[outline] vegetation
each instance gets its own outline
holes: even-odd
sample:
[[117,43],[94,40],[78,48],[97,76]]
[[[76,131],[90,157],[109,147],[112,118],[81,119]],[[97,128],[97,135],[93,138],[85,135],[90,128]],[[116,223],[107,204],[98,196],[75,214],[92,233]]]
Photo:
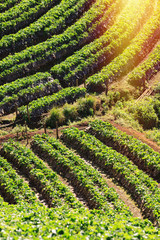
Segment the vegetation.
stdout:
[[74,121],[77,121],[86,117],[90,116],[94,116],[95,113],[100,109],[101,105],[100,101],[97,97],[91,96],[87,96],[84,98],[82,98],[78,100],[73,104],[66,104],[62,107],[60,108],[56,107],[52,108],[49,115],[46,119],[45,121],[47,127],[54,128],[56,127],[56,121],[58,124],[58,126],[68,124]]
[[106,144],[130,158],[133,162],[139,166],[139,168],[142,168],[148,172],[152,177],[159,178],[160,176],[160,154],[156,152],[151,148],[147,145],[136,139],[119,130],[118,130],[110,124],[106,122],[96,120],[90,123],[90,127],[89,132],[96,136],[99,139],[104,143]]
[[[112,126],[117,123],[138,130],[148,137],[160,144],[160,87],[159,83],[160,23],[160,2],[155,0],[46,0],[0,0],[0,153],[0,239],[134,239],[160,239],[159,225],[160,221],[160,155],[147,145],[133,137]],[[155,143],[151,143],[155,150],[159,148]],[[71,123],[78,128],[62,125],[71,125]]]
[[78,149],[79,154],[94,162],[103,169],[109,173],[114,176],[114,178],[118,180],[131,193],[146,216],[158,225],[159,225],[160,212],[159,197],[159,192],[158,183],[155,181],[142,171],[127,158],[114,150],[108,147],[98,140],[93,136],[77,129],[78,128],[71,128],[63,130],[62,140],[67,144],[74,148]]

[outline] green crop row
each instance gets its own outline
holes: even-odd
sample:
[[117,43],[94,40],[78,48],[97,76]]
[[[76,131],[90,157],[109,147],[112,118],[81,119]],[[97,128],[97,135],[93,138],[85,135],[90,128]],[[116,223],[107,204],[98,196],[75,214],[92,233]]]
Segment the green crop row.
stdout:
[[100,120],[96,120],[92,122],[91,121],[89,132],[93,134],[100,140],[104,143],[110,146],[111,146],[125,155],[135,162],[134,163],[148,172],[151,176],[156,178],[160,180],[160,153],[156,152],[150,147],[146,144],[137,139],[132,136],[130,136],[112,126],[110,123],[101,121]]
[[[74,0],[70,1],[66,0],[62,0],[58,5],[52,8],[45,14],[36,21],[30,24],[30,25],[14,34],[10,34],[9,36],[4,36],[0,41],[0,52],[2,56],[7,55],[7,54],[10,50],[13,52],[21,49],[39,42],[40,42],[42,38],[43,40],[53,35],[59,33],[66,28],[68,24],[73,22],[77,18],[79,14],[77,14],[77,13],[82,11],[84,6],[86,5],[86,0]],[[76,16],[76,18],[73,17]]]
[[144,81],[149,81],[160,69],[160,44],[158,44],[148,56],[145,60],[130,73],[127,78],[128,82],[132,84],[137,86],[138,85],[143,85]]
[[17,79],[17,80],[10,83],[6,83],[6,84],[0,86],[0,101],[1,101],[7,96],[12,96],[14,94],[18,94],[19,91],[26,88],[30,87],[34,87],[42,83],[43,84],[51,80],[51,74],[47,72],[43,73],[44,72],[39,72],[35,74],[24,78]]
[[3,12],[12,7],[16,4],[18,4],[20,0],[6,0],[3,2],[4,1],[0,2],[0,13]]
[[[74,67],[75,67],[79,64],[85,59],[86,62],[89,53],[90,47],[93,52],[95,47],[95,46],[92,47],[93,44],[91,42],[90,44],[85,46],[80,50],[75,53],[64,61],[59,64],[55,65],[51,70],[52,75],[53,75],[59,78],[59,79],[63,79],[62,82],[63,83],[69,85],[70,85],[71,82],[67,81],[65,76],[71,75],[73,71]],[[95,36],[96,34],[98,38],[97,32],[100,36],[107,28],[108,30],[109,26],[111,26],[116,17],[118,11],[119,11],[122,0],[117,0],[116,2],[111,5],[104,11],[103,9],[103,16],[92,25],[89,29],[89,30],[91,33],[95,31]],[[84,76],[86,73],[85,71]],[[99,34],[100,31],[101,34]],[[98,42],[100,40],[99,38]],[[106,28],[105,30],[103,29]],[[102,31],[101,29],[102,27]]]
[[[52,61],[52,63],[68,53],[69,48],[71,52],[75,50],[79,45],[85,43],[79,43],[83,41],[81,40],[87,39],[88,35],[88,29],[99,14],[97,11],[99,8],[96,2],[76,23],[66,29],[63,33],[48,39],[46,41],[30,47],[20,52],[13,55],[7,57],[0,61],[0,80],[6,81],[9,78],[16,79],[18,74],[18,77],[25,75],[29,70],[29,72],[34,71]],[[111,4],[112,0],[108,0],[106,3],[106,7]]]
[[[71,88],[66,88],[59,91],[59,92],[52,95],[43,97],[33,101],[29,103],[28,107],[29,113],[31,118],[36,118],[41,116],[43,114],[41,113],[45,113],[49,110],[55,105],[58,106],[62,105],[67,102],[70,103],[72,103],[77,99],[81,97],[85,96],[86,90],[87,89],[83,88],[69,87]],[[28,118],[26,106],[19,107],[20,117],[23,116],[24,118]]]
[[46,200],[49,206],[55,207],[58,206],[65,204],[69,206],[74,208],[83,206],[79,203],[74,196],[67,187],[63,184],[62,183],[57,174],[47,167],[44,162],[40,159],[29,149],[19,143],[11,140],[3,144],[3,147],[1,151],[1,155],[6,156],[7,160],[12,162],[27,176],[32,183],[43,196]]
[[26,201],[30,203],[34,203],[37,199],[35,195],[35,192],[31,190],[27,183],[26,184],[22,178],[21,178],[7,161],[7,160],[2,157],[0,157],[0,188],[4,193],[4,199],[10,203],[21,203],[22,201]]
[[[126,74],[131,70],[147,55],[153,46],[153,45],[158,39],[159,34],[160,14],[160,3],[155,10],[153,14],[144,25],[142,29],[136,37],[132,40],[130,44],[123,52],[123,53],[118,56],[106,66],[102,68],[102,70],[98,73],[88,78],[87,81],[88,87],[92,85],[99,85],[106,82],[110,82],[124,74]],[[137,71],[138,72],[134,71],[130,75],[130,79],[134,78],[141,79],[142,75],[144,76],[142,70],[143,72],[144,67],[138,67]],[[148,57],[146,62],[150,63],[150,69],[155,66],[152,60],[156,58],[152,55],[148,61]],[[157,52],[157,56],[159,56],[158,51]],[[146,67],[148,67],[148,64],[146,64]]]
[[137,202],[144,214],[148,218],[157,225],[159,225],[160,213],[160,190],[158,187],[158,183],[156,182],[145,173],[141,170],[124,156],[112,149],[108,147],[101,142],[93,136],[75,128],[71,128],[63,130],[62,140],[66,143],[74,148],[76,148],[81,155],[85,156],[89,159],[97,164],[104,169],[120,182],[132,195],[132,196]]
[[[61,87],[58,80],[55,80],[51,78],[50,80],[48,79],[49,80],[45,83],[40,83],[36,86],[30,86],[26,88],[19,91],[18,92],[17,94],[13,94],[10,96],[6,96],[0,103],[0,113],[3,114],[8,114],[15,111],[15,107],[19,107],[23,105],[27,105],[30,102],[44,96],[50,95],[57,92],[61,90]],[[17,89],[16,90],[17,92]]]
[[[71,56],[64,61],[59,64],[54,66],[51,70],[52,75],[61,80],[61,84],[64,81],[65,84],[69,86],[70,82],[74,82],[77,77],[81,81],[88,76],[92,74],[104,65],[122,51],[133,37],[134,37],[139,29],[139,25],[147,19],[146,14],[150,8],[150,1],[146,1],[144,2],[140,1],[135,5],[132,1],[124,8],[114,25],[107,30],[101,37],[97,39],[93,42],[85,46],[80,50],[76,52]],[[110,16],[109,11],[114,11],[119,4],[119,2],[115,2],[115,4],[106,12],[106,16]]]
[[[58,0],[54,1],[48,0],[43,0],[45,1],[39,0],[39,2],[36,1],[36,5],[25,10],[22,9],[22,12],[17,18],[8,20],[0,23],[0,35],[1,37],[7,34],[9,34],[17,31],[23,27],[25,27],[35,20],[56,4],[56,1],[60,1]],[[14,13],[14,8],[13,11]],[[18,8],[18,5],[17,6]]]
[[[79,191],[82,193],[85,188],[84,197],[89,197],[88,201],[92,208],[97,208],[102,209],[108,212],[112,210],[112,204],[114,207],[115,211],[129,215],[131,214],[127,208],[124,204],[119,198],[117,194],[114,189],[108,187],[108,185],[99,172],[90,165],[89,165],[82,159],[67,148],[57,140],[53,138],[46,135],[41,136],[37,134],[31,144],[33,150],[41,157],[51,164],[54,169],[59,172],[64,176],[62,177],[67,177],[76,188],[78,184]],[[111,207],[110,205],[111,202]]]
[[30,9],[28,8],[32,8],[35,7],[38,3],[39,5],[40,0],[36,1],[37,0],[23,0],[18,4],[17,4],[11,8],[7,11],[4,12],[0,14],[0,22],[2,25],[2,22],[6,22],[7,21],[12,20],[18,17],[25,11],[27,12]]

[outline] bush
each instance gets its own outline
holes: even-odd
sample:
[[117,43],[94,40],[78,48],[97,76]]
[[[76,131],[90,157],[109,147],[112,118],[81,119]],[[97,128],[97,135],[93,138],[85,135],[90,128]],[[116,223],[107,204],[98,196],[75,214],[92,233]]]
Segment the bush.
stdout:
[[83,98],[78,101],[77,110],[77,111],[81,118],[89,116],[93,116],[94,115],[94,111],[96,108],[96,98],[91,96],[88,97],[84,98]]
[[65,118],[65,122],[67,123],[69,121],[73,122],[74,120],[78,119],[78,115],[77,108],[75,104],[71,105],[70,104],[66,104],[63,109],[63,114]]
[[56,108],[54,107],[51,111],[49,117],[45,120],[46,122],[46,126],[51,128],[55,128],[56,126],[56,121],[57,121],[59,126],[62,125],[67,124],[70,122],[76,121],[81,119],[82,118],[90,116],[93,116],[96,110],[98,110],[100,107],[100,103],[98,99],[96,97],[92,96],[88,96],[88,97],[80,99],[75,103],[73,104],[66,104],[62,107],[60,108]]
[[51,128],[55,128],[56,126],[56,120],[58,123],[58,125],[60,125],[64,124],[65,120],[64,114],[63,113],[60,107],[60,109],[59,109],[55,107],[51,110],[50,115],[46,120],[46,124],[47,128],[49,125]]
[[151,129],[158,126],[158,117],[155,111],[154,106],[152,99],[148,99],[140,102],[140,103],[136,105],[135,114],[134,113],[135,119],[137,119],[139,123],[143,126],[144,129]]

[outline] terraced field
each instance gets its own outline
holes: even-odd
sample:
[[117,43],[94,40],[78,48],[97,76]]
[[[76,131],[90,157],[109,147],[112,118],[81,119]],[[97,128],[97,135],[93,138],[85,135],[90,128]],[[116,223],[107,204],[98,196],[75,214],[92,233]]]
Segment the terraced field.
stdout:
[[[149,147],[139,141],[139,145],[137,145],[137,140],[121,132],[108,123],[95,119],[85,131],[74,128],[68,128],[63,130],[60,140],[54,138],[45,134],[41,135],[35,135],[32,140],[29,148],[13,140],[3,143],[0,153],[0,168],[1,174],[0,189],[2,205],[1,204],[2,212],[9,210],[14,203],[18,205],[13,208],[17,210],[18,216],[16,220],[7,225],[7,216],[3,220],[5,224],[4,228],[7,234],[11,223],[12,228],[17,232],[16,222],[28,220],[27,213],[21,218],[18,213],[19,209],[32,209],[32,220],[28,222],[28,226],[34,225],[37,218],[35,211],[36,208],[38,213],[45,209],[47,219],[44,223],[41,217],[39,218],[40,224],[37,234],[30,230],[32,235],[38,237],[43,233],[45,237],[48,230],[42,231],[43,224],[47,225],[52,220],[53,228],[57,221],[54,223],[55,217],[49,214],[50,210],[55,211],[59,211],[59,222],[63,224],[62,214],[66,211],[66,218],[69,210],[74,216],[69,216],[69,223],[71,232],[67,233],[65,228],[62,227],[62,235],[58,227],[58,232],[54,233],[52,237],[65,239],[72,236],[72,231],[77,231],[76,236],[80,239],[81,231],[72,227],[70,223],[80,221],[80,217],[76,214],[82,214],[87,224],[83,233],[84,237],[90,235],[88,232],[91,226],[93,227],[92,232],[93,238],[96,238],[96,228],[105,225],[102,230],[98,230],[99,236],[108,236],[114,234],[119,240],[122,237],[132,239],[137,231],[142,240],[144,236],[150,239],[158,239],[160,235],[158,230],[160,218],[160,189],[159,181],[160,159],[160,154],[154,151]],[[89,220],[94,216],[96,218],[101,214],[97,222]],[[26,228],[21,232],[28,237],[29,233]],[[105,222],[111,220],[108,230]],[[5,238],[5,232],[0,235]],[[119,223],[123,224],[120,229]],[[107,146],[112,144],[113,148]],[[49,231],[51,235],[53,231]],[[10,236],[14,236],[12,232]]]
[[[95,120],[90,122],[85,131],[74,127],[66,128],[62,131],[60,139],[56,139],[50,134],[35,134],[29,145],[25,146],[19,141],[11,139],[0,146],[0,223],[0,239],[160,239],[160,154],[142,142],[118,130],[109,123],[101,120]],[[143,92],[160,70],[160,0],[56,0],[36,0],[0,0],[0,118],[11,114],[16,116],[14,126],[18,122],[27,124],[31,127],[42,127],[45,115],[54,107],[61,108],[67,103],[73,105],[81,99],[87,99],[88,95],[94,92],[102,99],[101,92],[107,94],[111,85],[116,82],[121,85],[124,78],[126,83]],[[156,101],[157,118],[160,117],[160,108]]]

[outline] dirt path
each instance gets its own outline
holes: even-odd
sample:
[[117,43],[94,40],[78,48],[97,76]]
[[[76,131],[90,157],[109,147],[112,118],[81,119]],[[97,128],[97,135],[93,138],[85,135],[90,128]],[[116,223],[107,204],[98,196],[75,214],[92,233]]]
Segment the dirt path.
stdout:
[[[156,151],[160,153],[160,146],[159,146],[154,142],[153,141],[146,138],[145,134],[142,133],[135,130],[134,129],[125,127],[118,124],[113,121],[109,120],[111,121],[106,120],[109,122],[118,129],[122,131],[128,133],[126,134],[131,135],[136,138],[140,140],[148,145]],[[16,134],[7,134],[9,135],[1,136],[0,139],[0,147],[4,141],[5,142],[9,139],[16,139]],[[41,129],[33,132],[29,132],[28,134],[29,142],[30,142],[31,137],[35,135],[36,134],[40,134],[44,133],[44,129]],[[85,122],[81,124],[77,124],[73,126],[76,127],[80,129],[81,130],[86,130],[84,129],[88,126],[88,122]],[[55,137],[56,137],[56,129],[50,130],[51,129],[47,130],[47,134],[51,135]],[[66,129],[64,128],[68,128],[71,126],[65,126],[63,127],[59,127],[59,137],[61,134],[61,130]],[[24,143],[25,144],[27,140],[25,139],[26,140],[21,140],[23,144]]]
[[105,175],[107,174],[102,174],[103,177],[107,183],[110,188],[114,188],[115,190],[118,194],[120,199],[128,206],[130,211],[132,212],[133,216],[133,217],[137,217],[141,219],[143,219],[143,218],[142,214],[140,210],[137,206],[135,202],[133,201],[131,197],[123,188],[118,185],[114,183],[114,179],[109,178],[109,177]]
[[153,141],[146,138],[145,134],[142,133],[132,129],[131,128],[127,128],[122,126],[118,124],[113,121],[109,121],[111,124],[120,130],[127,133],[129,135],[131,135],[136,138],[140,140],[144,143],[145,143],[155,150],[156,151],[160,153],[160,146],[159,146],[154,142]]
[[[136,203],[123,187],[118,184],[115,180],[115,179],[111,177],[98,166],[93,162],[84,157],[79,154],[79,150],[78,152],[75,148],[70,147],[71,150],[78,156],[84,160],[86,164],[92,167],[98,171],[101,175],[104,180],[105,180],[109,188],[114,188],[114,189],[119,196],[119,199],[121,199],[129,209],[131,213],[132,213],[134,217],[139,217],[137,218],[143,219],[143,216],[140,209],[138,207]],[[61,143],[65,144],[64,142]]]
[[[1,147],[3,142],[7,142],[10,139],[14,139],[20,141],[24,144],[28,143],[27,142],[27,139],[18,140],[16,134],[6,134],[8,135],[1,136],[0,139],[0,147]],[[32,137],[36,134],[42,134],[44,133],[44,129],[39,129],[41,130],[38,130],[31,132],[28,133],[28,138],[30,144],[30,142]],[[77,124],[73,126],[76,127],[80,129],[80,130],[84,130],[88,125],[88,124],[89,123],[85,122],[81,124]],[[56,137],[56,129],[47,129],[47,134],[52,136],[55,137]],[[61,130],[71,127],[69,126],[65,126],[63,127],[59,127],[58,132],[59,138],[61,134]],[[19,135],[21,135],[20,133]]]

